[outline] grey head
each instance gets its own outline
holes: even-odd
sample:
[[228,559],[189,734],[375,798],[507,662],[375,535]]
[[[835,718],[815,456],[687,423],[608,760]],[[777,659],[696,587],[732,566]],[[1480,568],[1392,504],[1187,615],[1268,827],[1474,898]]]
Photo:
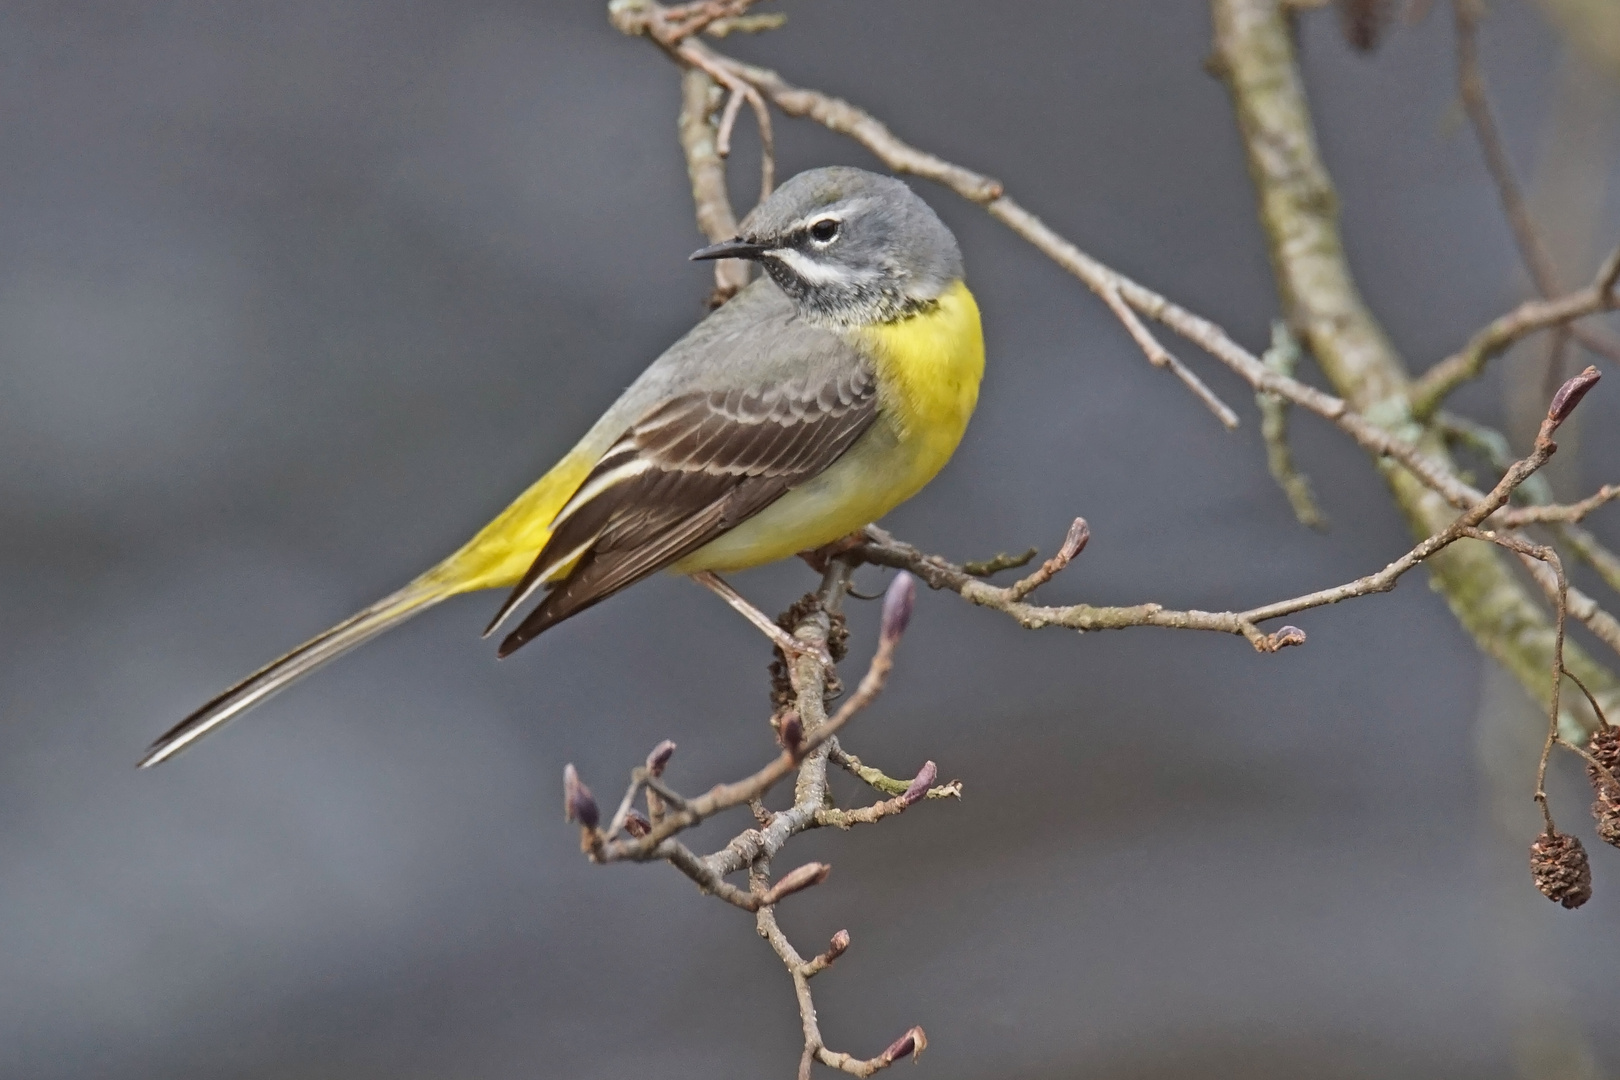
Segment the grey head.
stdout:
[[739,224],[739,237],[694,252],[692,259],[744,258],[757,261],[806,316],[825,323],[852,327],[901,319],[931,308],[949,285],[963,276],[962,258],[956,240],[931,207],[899,180],[851,167],[823,167],[798,174],[780,186]]

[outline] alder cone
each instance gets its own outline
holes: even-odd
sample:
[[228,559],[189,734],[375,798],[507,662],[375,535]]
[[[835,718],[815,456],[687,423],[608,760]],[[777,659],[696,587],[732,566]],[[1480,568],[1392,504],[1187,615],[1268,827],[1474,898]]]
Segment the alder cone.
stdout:
[[1620,785],[1604,782],[1595,785],[1597,792],[1597,798],[1592,805],[1591,811],[1596,823],[1596,830],[1600,839],[1612,846],[1620,847]]
[[1592,879],[1587,855],[1578,838],[1549,830],[1540,835],[1532,846],[1530,863],[1536,887],[1547,897],[1569,909],[1578,908],[1590,899],[1592,894]]
[[[1588,751],[1597,761],[1620,779],[1620,727],[1607,726],[1599,729],[1591,735],[1588,746]],[[1605,782],[1601,772],[1589,762],[1586,767],[1589,778],[1594,787],[1600,794]]]

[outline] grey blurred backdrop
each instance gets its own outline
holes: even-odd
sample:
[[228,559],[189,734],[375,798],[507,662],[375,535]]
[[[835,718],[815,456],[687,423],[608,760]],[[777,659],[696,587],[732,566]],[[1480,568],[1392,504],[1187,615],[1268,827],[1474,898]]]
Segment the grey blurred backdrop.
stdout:
[[[0,1074],[22,1078],[782,1076],[797,1058],[797,1018],[784,974],[749,922],[664,867],[590,867],[560,817],[560,772],[572,760],[605,799],[657,739],[679,740],[671,782],[695,790],[742,773],[770,754],[762,640],[702,589],[659,578],[587,613],[502,664],[477,634],[497,598],[463,598],[376,643],[154,773],[131,767],[147,741],[224,685],[401,582],[454,546],[560,454],[639,369],[697,318],[708,287],[673,129],[678,79],[654,48],[616,35],[592,0],[181,3],[6,3],[0,15]],[[1026,632],[950,597],[924,595],[889,692],[850,732],[851,749],[899,774],[932,757],[968,794],[868,831],[804,840],[789,851],[833,862],[833,878],[783,912],[806,948],[847,926],[855,947],[817,986],[829,1040],[869,1055],[914,1022],[929,1030],[928,1078],[1586,1076],[1620,1071],[1614,1016],[1620,859],[1596,850],[1597,899],[1572,915],[1534,895],[1523,864],[1531,818],[1499,828],[1492,790],[1527,812],[1537,721],[1508,689],[1509,738],[1481,757],[1485,664],[1417,575],[1392,594],[1302,616],[1309,647],[1260,658],[1235,639],[1140,630],[1098,637]],[[1095,298],[972,207],[919,184],[961,238],[984,315],[991,362],[979,415],[952,467],[888,523],[903,536],[961,559],[1057,541],[1078,512],[1095,539],[1051,597],[1229,608],[1362,575],[1408,542],[1367,461],[1334,432],[1300,419],[1296,440],[1334,524],[1324,537],[1298,527],[1265,471],[1255,421],[1228,435],[1172,379],[1148,366]],[[1202,71],[1209,15],[1192,0],[1018,4],[823,0],[789,4],[786,30],[727,47],[870,107],[908,138],[1003,179],[1021,200],[1088,249],[1262,346],[1277,305],[1224,90]],[[1330,12],[1304,19],[1302,48],[1326,154],[1342,189],[1350,252],[1370,300],[1412,362],[1430,363],[1524,293],[1506,229],[1455,106],[1445,12],[1366,58],[1347,52]],[[1502,2],[1485,30],[1488,70],[1517,161],[1535,163],[1566,63],[1560,40],[1527,4]],[[1620,386],[1604,384],[1583,408],[1585,481],[1612,480],[1620,454]],[[786,119],[778,124],[782,169],[871,161],[854,145]],[[737,585],[774,610],[813,582],[797,563],[739,576]],[[757,161],[745,117],[733,186],[746,203]],[[1567,767],[1556,790],[1571,824],[1584,822],[1584,795]],[[1180,351],[1235,404],[1242,387],[1188,347]],[[1463,400],[1489,420],[1501,395],[1490,379]],[[856,656],[871,648],[875,610],[855,605]],[[1597,233],[1620,232],[1611,198]]]

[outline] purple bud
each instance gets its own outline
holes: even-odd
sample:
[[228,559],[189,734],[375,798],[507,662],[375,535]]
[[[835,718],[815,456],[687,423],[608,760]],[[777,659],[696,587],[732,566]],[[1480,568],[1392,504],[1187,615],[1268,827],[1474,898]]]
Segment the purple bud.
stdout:
[[851,939],[847,929],[840,929],[831,939],[826,954],[828,961],[835,959],[848,949]]
[[830,865],[813,861],[796,868],[777,881],[767,893],[764,899],[765,905],[774,904],[789,895],[821,883],[826,879],[831,869]]
[[625,820],[625,829],[633,838],[639,838],[648,834],[652,827],[650,821],[637,810],[631,809],[628,813]]
[[779,730],[781,743],[788,752],[796,757],[803,742],[804,732],[802,721],[796,711],[789,711],[781,720]]
[[676,749],[676,743],[666,738],[655,747],[646,760],[647,771],[654,777],[660,777]]
[[1083,551],[1090,539],[1089,525],[1084,518],[1077,517],[1072,524],[1058,553],[1058,559],[1066,564]]
[[921,1027],[913,1027],[883,1052],[879,1059],[886,1065],[891,1064],[904,1056],[911,1055],[914,1061],[927,1046],[926,1035]]
[[565,820],[577,822],[586,828],[595,829],[599,821],[599,810],[592,794],[586,785],[581,781],[573,764],[569,763],[565,768]]
[[907,628],[913,612],[915,597],[915,581],[910,573],[902,571],[894,578],[884,595],[881,619],[881,637],[891,644],[898,641]]
[[909,785],[901,797],[903,805],[910,806],[923,799],[937,778],[938,772],[936,764],[929,759],[924,765]]
[[1600,378],[1601,374],[1595,367],[1589,366],[1580,374],[1566,381],[1555,394],[1548,411],[1548,419],[1555,427],[1567,419],[1586,394]]

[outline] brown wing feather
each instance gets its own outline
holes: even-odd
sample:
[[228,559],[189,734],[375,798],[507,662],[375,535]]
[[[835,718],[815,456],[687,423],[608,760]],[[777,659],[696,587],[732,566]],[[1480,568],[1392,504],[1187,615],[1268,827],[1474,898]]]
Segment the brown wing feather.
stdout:
[[506,656],[551,626],[676,561],[770,505],[788,491],[827,468],[867,429],[876,415],[877,393],[873,374],[863,365],[814,383],[679,395],[649,411],[606,453],[570,503],[559,514],[551,536],[490,627],[566,566],[572,565],[523,622],[500,644],[499,655]]

